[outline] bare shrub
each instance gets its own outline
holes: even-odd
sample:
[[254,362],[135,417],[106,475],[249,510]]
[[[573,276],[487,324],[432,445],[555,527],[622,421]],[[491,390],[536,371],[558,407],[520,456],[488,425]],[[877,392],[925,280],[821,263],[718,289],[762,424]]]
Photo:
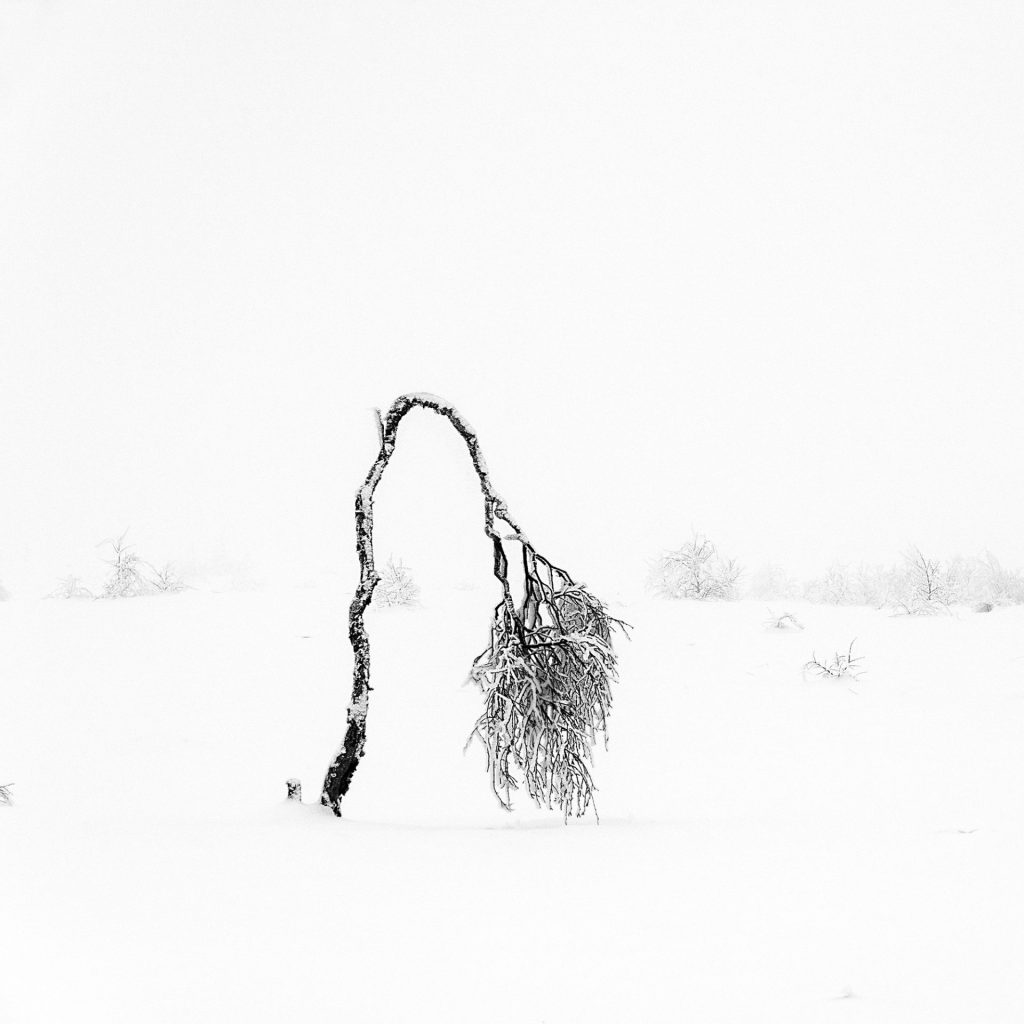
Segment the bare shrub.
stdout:
[[995,604],[1024,604],[1024,578],[1019,571],[1005,569],[991,552],[987,551],[984,559],[980,561],[978,571],[982,597]]
[[96,596],[87,588],[77,576],[70,575],[60,580],[58,586],[46,596],[50,598],[75,599],[81,598],[92,599]]
[[853,591],[856,597],[856,603],[879,609],[883,608],[890,602],[893,592],[896,573],[893,568],[878,564],[860,562],[853,571]]
[[399,560],[396,564],[393,558],[389,558],[386,566],[380,574],[380,579],[374,591],[373,602],[388,607],[413,607],[418,601],[420,590],[414,580],[410,569]]
[[111,546],[111,558],[105,561],[113,571],[103,586],[102,598],[128,598],[153,593],[155,589],[152,583],[143,573],[145,565],[134,551],[134,546],[125,543],[126,532],[116,539],[102,542]]
[[158,569],[153,566],[150,582],[155,591],[163,593],[177,593],[183,591],[186,587],[184,581],[177,571],[173,563],[168,563],[162,568]]
[[835,652],[830,661],[823,661],[817,658],[816,653],[812,652],[812,659],[804,664],[804,673],[813,672],[822,678],[840,679],[849,677],[857,680],[864,670],[860,664],[863,660],[863,656],[853,656],[852,651],[855,639],[850,642],[847,653]]
[[956,555],[944,566],[944,583],[948,602],[955,604],[970,604],[979,594],[979,589],[982,584],[982,562],[979,558]]
[[904,555],[903,571],[896,576],[889,604],[898,614],[919,615],[930,615],[948,612],[952,597],[945,568],[940,560],[928,557],[915,547],[911,547]]
[[650,589],[660,596],[672,599],[695,600],[731,600],[737,596],[738,586],[743,570],[735,560],[721,557],[711,539],[696,533],[691,541],[676,550],[664,553],[651,564],[648,582]]
[[746,588],[747,596],[763,601],[782,600],[792,599],[801,596],[802,589],[800,584],[780,567],[776,565],[769,564],[761,567],[752,573]]
[[105,598],[125,598],[143,596],[159,593],[175,593],[184,590],[186,585],[172,563],[166,563],[160,570],[139,557],[132,546],[125,542],[127,531],[118,538],[102,542],[110,545],[111,557],[105,561],[111,569],[111,574],[105,582],[100,597]]
[[768,613],[768,618],[764,623],[766,628],[782,630],[803,630],[804,626],[792,612],[786,612],[776,615],[769,608]]
[[5,805],[11,805],[13,802],[10,792],[10,788],[14,783],[7,783],[9,784],[0,785],[0,804]]
[[823,576],[807,583],[804,595],[808,601],[838,605],[847,605],[856,603],[856,595],[853,587],[850,568],[847,564],[836,561],[830,565]]

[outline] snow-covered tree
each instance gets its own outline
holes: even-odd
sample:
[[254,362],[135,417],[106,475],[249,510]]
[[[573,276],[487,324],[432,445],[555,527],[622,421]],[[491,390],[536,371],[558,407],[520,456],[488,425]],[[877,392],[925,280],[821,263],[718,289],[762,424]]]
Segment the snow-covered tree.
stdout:
[[711,539],[696,533],[691,540],[678,549],[661,554],[651,565],[648,580],[649,586],[657,595],[673,599],[704,600],[728,600],[736,597],[742,569],[736,561],[721,557]]
[[[434,395],[418,393],[399,396],[383,419],[378,412],[379,451],[355,499],[355,522],[360,581],[349,610],[349,635],[354,654],[353,684],[345,737],[326,774],[320,801],[337,815],[365,751],[370,678],[370,646],[363,616],[381,579],[373,558],[373,495],[395,449],[400,421],[415,407],[431,411],[448,420],[466,444],[483,496],[483,530],[493,549],[493,572],[502,593],[492,615],[489,644],[473,663],[470,676],[482,690],[486,705],[470,736],[484,745],[492,787],[503,807],[511,810],[511,791],[522,783],[537,805],[560,808],[565,815],[585,813],[593,804],[594,785],[590,770],[591,749],[599,733],[605,733],[618,666],[611,641],[613,629],[625,628],[592,593],[536,550],[493,487],[476,433],[452,405]],[[524,569],[523,593],[512,594],[507,546],[513,545]]]
[[903,572],[896,577],[890,604],[898,612],[914,615],[935,614],[948,611],[952,599],[946,571],[941,561],[927,556],[916,547],[912,547],[904,555]]

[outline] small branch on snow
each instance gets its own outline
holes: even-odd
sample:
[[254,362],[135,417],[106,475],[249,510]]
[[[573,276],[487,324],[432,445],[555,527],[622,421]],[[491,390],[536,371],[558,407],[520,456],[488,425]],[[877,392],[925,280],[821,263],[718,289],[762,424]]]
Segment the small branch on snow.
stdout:
[[820,678],[831,678],[835,679],[850,678],[857,679],[864,670],[858,664],[863,660],[863,656],[852,656],[852,649],[856,638],[850,643],[847,654],[835,653],[832,660],[828,662],[822,662],[812,651],[812,659],[804,664],[804,673],[814,670]]

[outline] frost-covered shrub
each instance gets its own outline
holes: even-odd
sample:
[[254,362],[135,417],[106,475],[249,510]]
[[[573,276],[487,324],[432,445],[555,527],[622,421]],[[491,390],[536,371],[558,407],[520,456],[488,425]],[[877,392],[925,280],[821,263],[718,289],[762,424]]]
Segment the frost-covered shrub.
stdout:
[[[942,613],[955,604],[974,608],[1024,603],[1024,575],[1018,570],[1006,569],[989,550],[983,557],[956,555],[946,560],[934,559],[912,546],[895,566],[861,562],[854,565],[838,561],[832,563],[823,575],[804,583],[801,594],[807,601],[840,605],[863,605],[879,609],[887,608],[898,613],[918,615]],[[781,569],[768,565],[757,571],[751,579],[748,596],[768,600],[784,600],[800,593]]]
[[9,600],[10,596],[9,592],[6,589],[0,580],[0,602]]
[[978,558],[955,555],[943,568],[946,592],[949,602],[957,604],[969,604],[980,594],[982,562]]
[[651,590],[660,596],[673,599],[704,600],[729,600],[738,596],[738,585],[743,570],[735,560],[723,558],[709,539],[696,533],[692,540],[678,549],[663,554],[651,564],[648,583]]
[[809,601],[839,605],[847,605],[857,603],[850,567],[837,561],[832,563],[822,577],[810,581],[806,584],[804,596]]
[[119,539],[106,542],[111,546],[111,557],[105,561],[111,569],[111,574],[105,582],[101,598],[123,598],[165,593],[181,592],[185,587],[185,583],[172,564],[168,562],[161,570],[138,557],[132,545],[125,544],[125,533]]
[[1019,570],[1009,570],[1003,567],[991,552],[986,552],[985,558],[979,561],[978,574],[979,596],[995,604],[1024,604],[1024,577]]
[[888,604],[892,595],[895,573],[893,569],[884,566],[862,562],[852,565],[837,561],[831,564],[823,576],[810,580],[805,584],[803,596],[809,601],[837,605],[864,605],[880,608]]
[[162,593],[177,593],[185,589],[185,583],[172,563],[167,563],[162,569],[153,568],[150,581],[155,590]]
[[171,562],[159,569],[139,557],[132,546],[125,542],[126,533],[115,540],[109,540],[102,543],[109,545],[110,557],[104,560],[111,570],[99,594],[93,593],[77,575],[70,575],[60,580],[58,586],[46,596],[50,598],[122,598],[164,593],[178,592],[186,588],[185,582]]
[[896,572],[892,567],[861,562],[857,565],[853,572],[853,591],[856,597],[856,603],[879,609],[884,608],[890,601],[893,591]]
[[780,567],[776,565],[764,565],[751,574],[746,589],[747,596],[760,600],[767,601],[785,600],[800,597],[802,589],[798,581],[791,577]]
[[13,784],[9,783],[4,785],[0,785],[0,805],[11,805],[13,802],[10,792],[10,788]]
[[105,582],[101,596],[105,598],[124,598],[152,594],[156,589],[152,583],[143,573],[146,564],[139,559],[132,546],[124,543],[124,533],[120,538],[106,542],[111,545],[112,557],[105,562],[112,568],[111,574]]
[[801,630],[805,627],[792,612],[784,612],[778,615],[768,609],[768,618],[764,623],[766,628],[786,631]]
[[93,599],[95,595],[83,584],[79,577],[72,575],[60,579],[57,587],[46,596],[50,598],[60,598],[64,599],[81,598]]
[[902,571],[897,573],[888,605],[897,613],[912,615],[928,615],[947,612],[954,598],[950,585],[947,569],[940,560],[928,557],[914,546],[904,554]]
[[407,607],[416,605],[420,591],[412,576],[411,570],[400,561],[396,562],[390,557],[387,564],[381,572],[379,580],[373,594],[373,600],[378,604],[391,607]]
[[956,555],[945,564],[926,559],[915,549],[908,558],[912,564],[910,576],[917,581],[918,589],[924,594],[929,593],[926,562],[938,566],[936,588],[939,597],[948,603],[974,606],[988,604],[994,606],[1024,603],[1024,578],[1019,571],[1004,568],[992,552],[986,551],[984,557]]

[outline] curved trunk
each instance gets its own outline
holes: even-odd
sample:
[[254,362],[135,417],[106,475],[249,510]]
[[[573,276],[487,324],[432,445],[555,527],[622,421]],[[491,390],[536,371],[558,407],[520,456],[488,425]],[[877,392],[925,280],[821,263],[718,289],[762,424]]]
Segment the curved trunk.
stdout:
[[[394,451],[399,423],[409,410],[417,407],[428,409],[448,419],[465,441],[484,496],[484,530],[494,546],[494,574],[502,586],[502,601],[513,622],[519,622],[513,603],[507,575],[508,564],[502,541],[506,539],[517,540],[529,549],[529,542],[509,513],[504,501],[493,490],[476,434],[468,423],[454,407],[437,396],[423,393],[404,394],[395,400],[384,419],[379,422],[380,450],[355,498],[356,547],[360,566],[360,581],[349,610],[349,637],[354,656],[352,697],[347,711],[347,727],[345,737],[325,777],[320,801],[339,817],[341,800],[348,791],[365,749],[368,702],[370,690],[370,644],[363,617],[380,578],[375,569],[373,545],[373,502],[375,490]],[[502,537],[497,528],[498,520],[512,528],[512,536]]]

